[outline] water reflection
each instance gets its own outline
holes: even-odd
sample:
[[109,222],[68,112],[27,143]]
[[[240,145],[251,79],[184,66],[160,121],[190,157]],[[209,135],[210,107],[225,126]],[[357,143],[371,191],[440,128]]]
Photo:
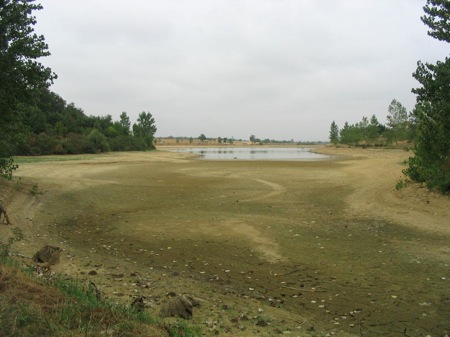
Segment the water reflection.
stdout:
[[202,159],[209,160],[265,160],[312,161],[328,159],[331,157],[311,152],[311,148],[297,148],[293,147],[285,148],[272,148],[262,147],[258,148],[252,147],[238,147],[234,148],[218,147],[193,147],[191,148],[176,148],[169,150],[171,151],[195,154],[200,155]]

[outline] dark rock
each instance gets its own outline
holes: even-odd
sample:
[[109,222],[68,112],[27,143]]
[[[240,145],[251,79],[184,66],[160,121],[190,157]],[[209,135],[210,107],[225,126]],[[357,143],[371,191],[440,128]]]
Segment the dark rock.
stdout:
[[145,305],[144,301],[145,297],[146,296],[140,295],[132,301],[131,306],[131,307],[135,309],[136,311],[141,312],[144,310]]
[[60,262],[60,254],[62,250],[60,247],[46,245],[37,252],[33,257],[33,261],[39,263],[46,263],[50,266],[56,264]]
[[173,297],[161,306],[160,313],[160,317],[180,317],[184,319],[188,319],[192,318],[193,312],[193,307],[200,305],[200,301],[192,296],[188,295],[181,295],[179,296]]

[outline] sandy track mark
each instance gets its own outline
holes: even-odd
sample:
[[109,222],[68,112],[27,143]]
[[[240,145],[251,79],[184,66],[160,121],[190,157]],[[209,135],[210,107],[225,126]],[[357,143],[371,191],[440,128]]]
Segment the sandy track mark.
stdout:
[[191,169],[181,169],[177,172],[188,175],[192,176],[203,177],[217,177],[233,179],[237,179],[252,180],[256,182],[270,187],[270,191],[251,198],[243,199],[239,201],[243,202],[257,201],[259,200],[268,199],[286,192],[286,188],[279,184],[270,181],[252,177],[247,175],[240,174],[229,171],[225,171],[205,170],[200,171]]
[[256,251],[260,254],[263,259],[270,263],[276,263],[285,260],[285,259],[279,252],[278,244],[272,239],[263,235],[263,234],[252,226],[237,220],[229,220],[224,223],[224,227],[231,229],[237,236],[244,237],[251,242],[254,246]]
[[194,227],[190,227],[188,231],[197,233],[199,232],[204,235],[223,238],[226,237],[234,239],[239,238],[249,242],[251,246],[258,254],[260,258],[270,263],[277,263],[286,260],[279,251],[279,245],[271,238],[266,236],[253,226],[236,219],[229,219],[221,221],[219,224],[204,223]]
[[257,197],[242,200],[242,202],[256,201],[259,200],[271,198],[275,196],[279,195],[285,192],[286,188],[283,186],[279,184],[265,180],[262,179],[252,178],[253,180],[268,186],[273,190],[269,192],[264,194]]

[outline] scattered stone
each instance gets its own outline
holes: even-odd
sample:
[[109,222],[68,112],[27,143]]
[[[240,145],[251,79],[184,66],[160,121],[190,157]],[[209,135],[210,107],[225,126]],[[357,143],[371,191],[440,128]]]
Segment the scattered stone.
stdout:
[[88,275],[94,276],[98,274],[97,273],[95,270],[92,270],[88,272]]

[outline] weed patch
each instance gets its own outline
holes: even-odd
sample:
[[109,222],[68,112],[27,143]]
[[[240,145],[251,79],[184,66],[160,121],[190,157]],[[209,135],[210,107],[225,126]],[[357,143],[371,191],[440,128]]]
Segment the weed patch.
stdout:
[[0,263],[0,335],[13,337],[44,336],[98,336],[102,335],[131,337],[138,336],[184,336],[188,337],[201,336],[201,332],[185,323],[163,326],[144,311],[139,311],[129,306],[119,304],[106,300],[99,300],[93,287],[85,286],[76,280],[57,277],[53,279],[38,279],[27,270],[27,272],[21,271],[7,255],[13,240],[6,244],[0,243],[2,251],[2,259]]

